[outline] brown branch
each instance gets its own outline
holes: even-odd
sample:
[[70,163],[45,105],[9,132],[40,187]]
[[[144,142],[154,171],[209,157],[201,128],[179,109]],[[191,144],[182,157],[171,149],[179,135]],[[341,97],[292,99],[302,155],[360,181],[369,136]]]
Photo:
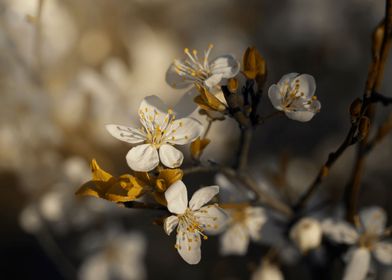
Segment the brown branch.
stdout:
[[319,171],[318,174],[306,191],[301,197],[297,203],[294,207],[295,210],[300,210],[305,207],[305,206],[317,189],[322,182],[329,174],[330,169],[334,164],[346,150],[349,147],[354,144],[358,141],[356,134],[358,128],[358,124],[359,123],[355,122],[351,125],[350,129],[341,145],[337,149],[335,152],[330,153],[326,161]]
[[249,153],[252,137],[253,132],[252,128],[242,128],[241,131],[241,135],[240,144],[237,156],[237,161],[236,166],[238,170],[243,171],[246,169],[248,160]]
[[[371,99],[374,94],[380,89],[384,75],[384,70],[392,41],[392,0],[386,0],[386,12],[385,19],[382,23],[378,25],[373,35],[373,59],[369,73],[364,96],[364,99]],[[354,223],[358,207],[358,201],[363,173],[365,165],[368,146],[368,135],[366,135],[364,139],[360,143],[357,150],[357,155],[353,171],[349,183],[347,184],[345,196],[346,200],[346,217],[349,222]],[[370,128],[375,115],[376,103],[371,103],[365,115],[370,119]]]
[[387,119],[380,125],[376,134],[372,140],[368,142],[364,152],[367,154],[368,153],[372,151],[374,147],[378,144],[391,132],[392,132],[392,112]]
[[[392,0],[387,0],[386,19],[383,23],[379,25],[373,35],[373,44],[372,49],[373,57],[373,61],[369,72],[363,101],[361,106],[359,115],[355,117],[347,134],[343,142],[336,151],[330,154],[314,180],[305,193],[301,197],[294,207],[295,210],[300,210],[305,206],[322,182],[328,175],[330,169],[337,160],[345,151],[348,147],[358,142],[361,138],[358,134],[358,129],[363,116],[371,117],[373,110],[372,93],[380,87],[385,66],[385,63],[389,48],[392,28],[391,21],[391,4]],[[361,173],[363,164],[361,160],[357,160],[356,167],[355,166],[356,173]],[[363,143],[368,142],[364,138]],[[353,184],[357,185],[358,181]],[[383,31],[387,29],[387,33]]]

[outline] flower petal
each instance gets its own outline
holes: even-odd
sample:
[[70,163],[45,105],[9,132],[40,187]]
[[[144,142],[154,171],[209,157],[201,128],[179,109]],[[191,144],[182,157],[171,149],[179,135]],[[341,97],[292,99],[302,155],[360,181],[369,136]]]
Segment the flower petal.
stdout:
[[267,220],[267,216],[263,208],[259,207],[248,207],[245,209],[246,213],[246,218],[245,223],[250,235],[253,240],[259,240],[261,236],[261,229]]
[[182,95],[181,99],[177,102],[173,109],[178,119],[186,117],[190,115],[197,109],[197,105],[194,101],[194,100],[199,94],[199,93],[194,86],[192,88]]
[[228,217],[225,211],[215,205],[210,205],[203,207],[199,210],[194,212],[194,215],[200,224],[202,228],[207,234],[211,234],[213,235],[221,233],[223,229],[227,226],[228,222]]
[[302,122],[306,122],[311,120],[315,114],[315,112],[311,111],[285,111],[286,116],[291,119],[294,120]]
[[145,141],[146,139],[146,133],[138,129],[120,125],[113,124],[109,124],[105,126],[108,132],[114,137],[122,141],[124,141],[133,144],[141,143]]
[[377,242],[373,251],[374,255],[377,260],[382,263],[386,265],[391,265],[392,263],[392,243],[388,242]]
[[182,164],[184,157],[181,151],[168,144],[163,144],[159,149],[159,156],[162,163],[166,166],[170,168],[174,168],[178,167]]
[[139,114],[141,122],[146,129],[153,131],[155,127],[162,127],[165,123],[165,119],[169,110],[168,106],[156,95],[152,95],[144,98],[141,103],[139,107]]
[[168,217],[164,220],[164,229],[167,235],[170,235],[171,233],[175,228],[178,224],[179,220],[177,216],[173,215]]
[[168,131],[165,137],[167,142],[178,145],[183,145],[189,143],[193,141],[201,135],[203,131],[203,127],[201,123],[197,120],[192,118],[183,118],[174,121],[168,129]]
[[165,197],[167,202],[167,207],[170,212],[176,214],[183,214],[187,208],[188,203],[187,190],[185,184],[181,181],[179,180],[170,186],[165,193]]
[[189,208],[192,210],[197,210],[208,202],[216,195],[219,193],[219,186],[214,186],[204,187],[195,192],[192,197],[189,203]]
[[314,77],[308,74],[301,74],[293,80],[293,82],[294,84],[296,80],[299,80],[299,87],[298,92],[302,92],[304,93],[304,97],[309,98],[313,96],[316,90],[316,83]]
[[217,57],[210,65],[211,72],[214,74],[222,74],[223,79],[224,78],[231,78],[237,75],[240,69],[240,64],[238,60],[236,60],[234,56],[230,55],[222,55],[224,56]]
[[286,82],[290,84],[294,78],[295,78],[300,74],[298,73],[292,72],[294,73],[290,73],[286,74],[279,80],[278,85],[279,86],[283,86]]
[[221,81],[223,77],[223,75],[219,73],[215,74],[214,74],[208,78],[204,81],[204,85],[210,90],[213,90],[214,88],[214,87],[218,86]]
[[376,235],[381,235],[385,229],[387,217],[385,212],[382,208],[374,206],[375,207],[369,207],[361,211],[360,210],[359,217],[360,215],[360,220],[365,231]]
[[180,75],[178,73],[176,69],[175,63],[172,63],[168,69],[165,77],[167,84],[176,89],[182,89],[188,87],[192,84],[192,81],[185,79]]
[[363,280],[365,279],[369,269],[370,263],[370,257],[371,257],[370,253],[367,249],[363,248],[358,248],[353,251],[353,252],[347,265],[344,273],[343,280]]
[[149,144],[143,144],[137,146],[133,148],[127,153],[126,158],[128,164],[131,169],[135,171],[146,172],[153,170],[159,163],[159,158],[158,153],[156,149],[153,145]]
[[220,241],[220,250],[221,254],[226,255],[245,255],[247,251],[249,242],[249,236],[247,232],[242,224],[237,223],[232,226],[221,236]]
[[337,243],[349,244],[353,244],[356,243],[359,238],[359,236],[355,228],[348,223],[344,221],[339,221],[331,219],[326,219],[321,223],[323,234],[325,235],[331,240]]
[[189,264],[196,264],[200,262],[201,258],[201,239],[199,233],[192,233],[187,230],[185,225],[180,224],[179,227],[180,227],[177,234],[176,243],[176,247],[181,257]]
[[281,95],[279,86],[274,84],[269,88],[268,93],[269,98],[273,106],[278,110],[283,110],[282,106],[283,96]]

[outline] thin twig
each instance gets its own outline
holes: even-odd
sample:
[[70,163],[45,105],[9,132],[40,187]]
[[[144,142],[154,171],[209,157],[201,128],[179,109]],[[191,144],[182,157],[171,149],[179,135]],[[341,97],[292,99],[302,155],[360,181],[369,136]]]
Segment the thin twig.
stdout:
[[[381,84],[382,76],[384,70],[386,57],[388,53],[389,48],[385,48],[385,44],[380,44],[380,27],[379,25],[373,36],[373,60],[371,68],[369,72],[362,104],[360,116],[354,120],[343,142],[336,151],[330,154],[314,180],[307,190],[301,197],[295,206],[294,209],[298,210],[303,208],[310,199],[324,179],[328,176],[330,168],[345,151],[350,146],[356,143],[360,140],[357,136],[357,132],[360,122],[362,116],[370,116],[371,114],[373,105],[371,95],[379,86]],[[387,0],[387,8],[385,24],[381,25],[383,27],[389,26],[385,29],[390,31],[388,32],[382,32],[382,42],[390,45],[391,16],[391,0]],[[362,165],[361,161],[357,161],[357,165]],[[355,171],[357,168],[359,173],[360,166],[356,166]],[[380,48],[382,54],[380,56]],[[366,143],[366,140],[361,143]]]
[[[364,97],[370,99],[378,92],[381,86],[384,75],[384,70],[392,41],[392,0],[386,0],[386,6],[385,19],[375,30],[373,38],[373,59],[369,74]],[[358,207],[358,201],[363,173],[365,165],[368,145],[368,133],[358,147],[356,160],[354,166],[351,178],[346,188],[345,199],[346,197],[346,217],[349,222],[354,223]],[[365,115],[370,119],[370,130],[375,112],[375,103],[371,103]]]
[[379,143],[391,132],[392,132],[392,112],[387,119],[380,125],[376,134],[373,139],[369,141],[366,147],[364,152],[367,153],[371,152],[375,146]]
[[240,144],[237,156],[237,162],[236,166],[238,170],[242,171],[246,169],[248,160],[249,153],[252,137],[253,132],[252,128],[243,128],[242,127],[241,132]]

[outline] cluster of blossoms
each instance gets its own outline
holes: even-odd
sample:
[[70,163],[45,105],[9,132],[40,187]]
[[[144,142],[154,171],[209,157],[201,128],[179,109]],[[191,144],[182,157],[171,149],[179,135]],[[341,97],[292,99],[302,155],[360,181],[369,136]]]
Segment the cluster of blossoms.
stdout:
[[[125,157],[131,173],[116,177],[101,169],[94,159],[91,164],[93,176],[92,180],[86,183],[78,190],[76,194],[94,196],[125,205],[130,208],[139,206],[163,210],[168,214],[163,221],[163,229],[169,236],[176,228],[176,238],[175,247],[182,258],[189,264],[198,264],[201,259],[201,240],[208,240],[208,235],[221,234],[221,253],[225,255],[232,254],[245,255],[250,242],[263,242],[262,230],[272,217],[269,210],[254,202],[254,198],[246,195],[241,199],[235,183],[221,174],[226,180],[217,180],[220,186],[215,185],[201,188],[196,191],[188,202],[188,190],[183,181],[184,173],[183,167],[184,153],[176,147],[189,144],[192,158],[196,167],[204,167],[200,157],[211,140],[207,138],[208,129],[204,129],[200,121],[190,116],[192,109],[186,116],[175,108],[171,110],[158,96],[148,96],[142,100],[138,111],[141,127],[137,128],[114,124],[107,125],[106,129],[113,137],[133,145]],[[196,50],[185,49],[185,58],[175,60],[166,73],[167,83],[176,89],[192,88],[198,94],[191,102],[198,105],[200,116],[206,116],[209,123],[231,117],[237,121],[241,129],[252,128],[265,120],[258,114],[257,109],[266,79],[266,65],[264,60],[256,49],[248,48],[244,55],[242,68],[237,59],[231,55],[223,55],[211,61],[209,59],[213,46],[211,44],[200,58]],[[385,229],[385,215],[378,209],[367,216],[356,229],[342,222],[327,219],[323,221],[314,217],[304,217],[279,221],[289,228],[289,240],[295,247],[280,241],[280,251],[293,247],[300,254],[306,254],[320,247],[324,235],[335,242],[352,245],[349,261],[345,274],[345,279],[364,279],[370,263],[370,251],[380,262],[392,263],[392,246],[381,239],[389,234]],[[314,77],[307,74],[289,73],[268,88],[268,96],[274,108],[283,113],[290,119],[302,122],[310,121],[322,106],[315,95],[316,85]],[[271,259],[265,258],[261,267],[254,275],[254,279],[283,279],[282,274]],[[224,199],[227,193],[237,199]],[[357,263],[363,264],[358,273]],[[238,179],[239,173],[235,173],[233,179]],[[215,198],[220,192],[220,199]]]

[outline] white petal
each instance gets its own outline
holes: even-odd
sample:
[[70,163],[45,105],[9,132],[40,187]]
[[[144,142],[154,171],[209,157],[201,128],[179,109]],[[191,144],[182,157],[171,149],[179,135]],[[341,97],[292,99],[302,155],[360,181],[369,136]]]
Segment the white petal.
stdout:
[[216,195],[219,193],[219,186],[210,186],[208,187],[204,187],[195,192],[192,197],[189,203],[189,205],[190,209],[195,210],[199,209],[208,202]]
[[238,60],[236,60],[234,56],[230,55],[225,55],[217,58],[211,63],[210,68],[212,73],[215,74],[222,74],[223,79],[224,78],[231,78],[237,75],[239,71],[240,67]]
[[381,235],[385,229],[386,222],[387,218],[385,211],[382,208],[378,207],[369,207],[359,212],[361,224],[363,225],[365,231],[376,235]]
[[218,86],[221,81],[223,77],[223,75],[219,73],[218,74],[214,74],[208,78],[204,81],[205,86],[211,91],[211,90],[215,90],[214,87]]
[[273,106],[278,110],[282,110],[282,102],[283,98],[281,94],[280,95],[280,90],[279,86],[274,84],[269,88],[268,93],[269,98]]
[[285,113],[287,117],[293,120],[299,121],[302,122],[306,122],[311,120],[315,114],[316,113],[312,111],[308,111],[304,110],[306,111],[286,111]]
[[355,228],[348,223],[344,221],[339,221],[331,219],[327,219],[322,222],[322,230],[324,235],[325,235],[331,240],[337,243],[349,244],[353,244],[357,242],[359,236]]
[[159,149],[159,156],[162,163],[166,166],[170,168],[174,168],[178,167],[182,164],[184,157],[181,151],[168,144],[163,144]]
[[265,212],[263,208],[259,207],[248,207],[245,209],[247,218],[246,217],[245,223],[249,232],[249,233],[253,240],[259,240],[261,236],[261,231],[262,227],[265,223],[267,221],[267,217]]
[[363,248],[357,248],[352,254],[348,264],[347,265],[344,273],[343,280],[363,280],[365,279],[369,269],[370,261],[370,253],[367,249]]
[[195,87],[192,87],[192,88],[182,95],[182,96],[173,109],[178,119],[186,117],[192,114],[198,107],[196,103],[194,101],[195,97],[199,95],[199,93]]
[[297,80],[299,80],[299,86],[300,84],[298,91],[304,93],[304,97],[305,97],[309,98],[313,96],[316,90],[316,83],[314,77],[310,75],[306,74],[301,74],[293,80],[293,84],[292,84],[294,87],[296,79]]
[[221,254],[226,255],[245,255],[247,251],[249,242],[249,236],[246,230],[243,225],[239,223],[235,223],[233,226],[229,227],[225,233],[221,235],[220,242],[220,250]]
[[166,73],[166,82],[172,87],[178,89],[182,89],[188,87],[192,84],[192,81],[185,79],[180,75],[178,74],[176,70],[176,67],[173,62],[168,69]]
[[221,233],[223,229],[227,226],[228,222],[228,217],[224,210],[214,205],[210,205],[203,207],[199,210],[194,212],[194,215],[200,224],[203,230],[204,231],[208,234],[212,234],[213,235]]
[[120,125],[113,124],[109,124],[105,126],[108,132],[114,137],[122,141],[124,141],[133,144],[141,143],[145,141],[146,139],[146,134],[142,131],[138,129]]
[[285,74],[280,80],[279,79],[278,85],[283,86],[286,82],[290,84],[291,84],[292,80],[298,76],[299,74],[294,72],[292,73]]
[[153,170],[159,163],[159,158],[158,153],[156,149],[153,145],[149,144],[143,144],[137,146],[133,148],[127,153],[126,158],[128,164],[131,169],[135,171],[146,172]]
[[[158,126],[162,127],[165,122],[169,107],[157,96],[153,95],[144,98],[141,103],[139,107],[139,113],[142,123],[147,129],[153,130],[153,128]],[[147,123],[144,123],[142,120],[143,119],[142,114],[144,115]]]
[[197,120],[192,118],[183,118],[174,121],[168,129],[168,131],[165,137],[166,142],[179,145],[182,145],[193,142],[197,137],[201,136],[203,131],[203,127],[201,123]]
[[176,242],[176,246],[179,253],[182,258],[189,264],[196,264],[200,262],[201,258],[201,239],[199,233],[192,233],[186,230],[186,226],[179,224],[180,228],[177,234]]
[[164,229],[167,235],[170,235],[171,233],[178,224],[179,220],[177,216],[173,215],[168,217],[164,220]]
[[373,251],[374,255],[377,260],[382,263],[386,265],[391,265],[392,263],[392,243],[386,242],[377,242]]
[[165,193],[165,197],[167,202],[167,207],[170,212],[176,214],[183,214],[185,211],[187,207],[188,202],[187,191],[185,184],[181,181],[179,180],[173,184],[167,189]]

